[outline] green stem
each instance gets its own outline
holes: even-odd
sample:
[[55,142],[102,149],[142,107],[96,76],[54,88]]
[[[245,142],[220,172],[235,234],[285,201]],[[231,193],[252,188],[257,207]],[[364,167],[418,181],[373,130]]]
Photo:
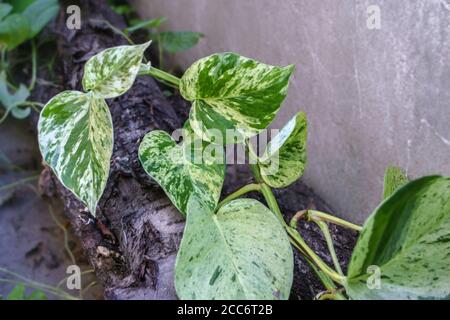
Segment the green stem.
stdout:
[[291,238],[290,237],[290,241],[294,247],[295,247],[302,253],[303,257],[305,260],[316,274],[324,286],[327,291],[331,292],[335,292],[338,300],[346,300],[345,296],[339,292],[336,286],[330,277],[317,267],[299,245]]
[[161,80],[174,86],[179,89],[180,82],[180,78],[177,77],[166,72],[149,65],[143,65],[142,67],[141,65],[141,70],[139,71],[139,75],[149,75],[157,79],[157,80]]
[[17,106],[24,107],[28,106],[30,107],[38,113],[40,113],[39,107],[41,110],[45,105],[39,102],[33,101],[26,101]]
[[257,164],[250,164],[250,168],[254,177],[255,181],[259,183],[264,183],[264,182],[261,175],[259,167]]
[[[38,113],[40,113],[40,110],[37,108],[42,108],[45,106],[41,103],[32,101],[26,101],[16,106],[19,107],[24,107],[28,106],[32,108]],[[13,108],[8,108],[1,117],[0,120],[0,124],[4,122]]]
[[64,239],[64,246],[70,258],[73,265],[76,265],[76,260],[70,248],[69,243],[69,237],[67,231],[67,230],[59,221],[55,215],[53,211],[53,209],[51,205],[48,205],[48,209],[51,216],[57,226],[63,231]]
[[30,92],[34,89],[36,81],[37,63],[36,45],[34,40],[31,41],[32,57],[32,76],[30,84],[28,88],[28,89]]
[[338,292],[332,292],[330,293],[325,293],[320,295],[317,300],[347,300],[344,298],[342,298],[342,294]]
[[277,217],[285,228],[289,228],[289,227],[285,221],[282,214],[280,209],[279,208],[278,203],[271,189],[267,184],[263,183],[261,186],[261,191],[271,211],[275,213]]
[[260,184],[261,192],[263,195],[268,205],[270,210],[276,215],[278,219],[284,227],[288,227],[279,208],[278,203],[271,189],[268,185],[263,182],[260,172],[259,167],[257,164],[251,164],[250,167],[254,177],[256,181]]
[[[7,80],[6,81],[6,82],[8,86],[10,89],[15,91],[18,90],[18,86],[14,84]],[[9,73],[9,71],[6,72]]]
[[256,184],[252,183],[254,184],[249,184],[241,188],[229,195],[218,204],[217,210],[224,205],[233,200],[238,198],[247,193],[253,191],[259,191],[261,190],[261,186],[260,184]]
[[11,171],[24,171],[20,166],[13,164],[9,158],[8,158],[4,152],[0,150],[0,158],[2,162],[4,162]]
[[91,288],[97,285],[98,284],[97,281],[94,281],[89,284],[83,289],[81,294],[83,295]]
[[323,261],[307,244],[298,232],[294,229],[287,225],[284,219],[280,210],[276,199],[270,187],[263,182],[262,181],[258,164],[254,165],[250,165],[250,166],[255,178],[255,180],[261,184],[261,191],[268,205],[270,210],[275,214],[284,227],[288,234],[301,248],[303,253],[307,255],[322,271],[334,281],[342,285],[345,283],[346,279],[345,277],[337,273],[327,265]]
[[2,47],[1,50],[1,55],[0,66],[0,70],[6,69],[7,68],[6,53],[6,49]]
[[161,37],[160,33],[158,31],[157,36],[158,50],[159,68],[164,69],[164,60],[163,62],[164,57],[162,44]]
[[92,21],[105,24],[107,26],[114,32],[122,37],[127,40],[127,42],[131,45],[135,45],[135,44],[127,34],[126,34],[121,30],[117,28],[108,21],[103,19],[93,19]]
[[262,181],[262,178],[259,171],[258,160],[258,156],[255,151],[254,151],[251,143],[249,139],[248,138],[245,142],[245,147],[247,154],[249,158],[249,163],[254,166],[257,170],[258,179]]
[[323,221],[315,221],[315,222],[321,230],[323,234],[327,244],[332,260],[336,270],[340,275],[344,276],[343,272],[336,254],[333,242],[327,223]]
[[0,187],[0,191],[2,191],[14,188],[24,184],[30,182],[39,178],[39,175],[35,175],[35,176],[28,177],[21,179],[17,181]]
[[326,213],[315,210],[307,210],[306,213],[307,217],[309,220],[318,221],[323,221],[328,222],[348,228],[352,229],[359,232],[362,230],[362,227],[342,219],[336,217]]
[[0,124],[1,124],[5,121],[9,114],[11,110],[11,108],[8,108],[4,113],[0,119]]
[[297,243],[303,250],[310,259],[328,276],[334,281],[343,286],[346,282],[346,277],[341,275],[336,272],[325,263],[306,243],[299,233],[294,229],[288,226],[286,229],[288,233]]

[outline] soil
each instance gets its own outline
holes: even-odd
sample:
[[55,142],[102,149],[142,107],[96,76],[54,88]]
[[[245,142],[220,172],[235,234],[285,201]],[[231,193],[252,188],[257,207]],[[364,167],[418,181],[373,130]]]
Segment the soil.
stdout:
[[[36,192],[36,179],[28,184],[18,188],[0,192],[0,267],[14,272],[43,284],[55,286],[68,275],[65,270],[73,263],[64,246],[64,231],[53,219],[50,212],[49,203],[44,201]],[[40,164],[40,156],[37,146],[35,133],[28,122],[16,120],[10,118],[0,126],[0,151],[5,158],[0,164],[0,186],[5,186],[23,178],[37,175],[42,168]],[[80,267],[81,271],[92,269],[85,257],[79,241],[68,228],[68,246],[74,256],[76,264]],[[59,224],[65,226],[70,226],[63,212],[62,204],[57,201],[52,202],[52,211]],[[84,291],[83,299],[103,299],[103,289],[99,283]],[[0,283],[0,296],[6,297],[15,285],[7,283]],[[82,288],[85,288],[96,280],[93,273],[82,276]],[[78,297],[79,290],[69,290],[64,284],[60,286],[70,294]],[[0,278],[13,278],[0,271]],[[58,298],[48,294],[48,299]]]
[[[95,270],[97,278],[104,288],[104,296],[108,299],[176,299],[173,281],[173,266],[184,226],[183,218],[170,203],[158,185],[143,172],[137,157],[137,148],[142,137],[151,130],[160,129],[170,132],[180,127],[186,119],[190,105],[177,94],[167,97],[162,92],[165,88],[150,77],[138,77],[132,88],[123,96],[107,101],[113,118],[115,141],[110,175],[105,192],[100,202],[96,218],[92,218],[81,203],[69,192],[62,187],[49,168],[43,168],[40,179],[40,187],[43,197],[49,201],[56,198],[62,201],[65,215],[84,252],[86,259]],[[123,19],[111,11],[104,1],[81,0],[69,2],[80,5],[83,16],[83,27],[79,30],[67,30],[65,23],[65,11],[61,11],[56,22],[49,26],[45,32],[56,38],[56,67],[51,75],[47,70],[40,70],[38,84],[33,94],[33,99],[45,103],[54,95],[63,90],[80,90],[84,63],[93,55],[108,47],[126,44],[126,40],[101,21],[105,20],[122,30],[125,26]],[[287,188],[275,192],[288,222],[296,211],[310,207],[329,212],[334,211],[310,189],[300,181]],[[303,259],[296,253],[294,278],[291,299],[311,299],[324,289]],[[354,232],[334,226],[330,226],[339,259],[345,269],[357,236]],[[327,262],[331,264],[326,244],[316,226],[305,222],[299,222],[299,231],[312,248]],[[228,194],[252,179],[246,165],[229,166],[223,194]],[[36,124],[37,116],[32,122]]]

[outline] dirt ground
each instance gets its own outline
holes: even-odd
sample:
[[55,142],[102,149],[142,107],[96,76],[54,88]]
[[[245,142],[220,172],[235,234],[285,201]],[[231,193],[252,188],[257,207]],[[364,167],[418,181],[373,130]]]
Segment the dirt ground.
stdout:
[[[0,267],[47,285],[56,286],[63,279],[68,276],[66,272],[67,267],[73,264],[72,260],[64,245],[65,241],[64,232],[55,220],[64,227],[68,228],[68,237],[67,244],[82,272],[91,269],[86,261],[78,243],[71,233],[70,226],[62,214],[61,205],[52,203],[52,211],[49,206],[36,192],[37,179],[33,179],[30,183],[16,189],[0,190]],[[40,173],[40,157],[35,136],[29,128],[29,122],[25,120],[21,121],[9,119],[0,126],[0,155],[2,160],[0,164],[0,188],[5,187],[26,177],[34,177]],[[83,299],[101,299],[103,295],[101,287],[97,284],[84,291]],[[94,275],[90,273],[82,276],[82,284],[84,288],[96,280]],[[14,285],[7,283],[0,283],[0,295],[7,296]],[[75,296],[79,295],[78,290],[70,290],[66,288],[67,292]],[[0,279],[13,278],[0,271]],[[65,281],[60,288],[65,288]],[[50,294],[48,298],[56,298]]]

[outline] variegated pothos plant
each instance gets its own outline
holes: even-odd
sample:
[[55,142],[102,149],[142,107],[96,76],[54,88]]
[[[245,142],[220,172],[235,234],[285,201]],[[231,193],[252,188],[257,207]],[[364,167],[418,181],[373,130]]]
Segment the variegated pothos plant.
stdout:
[[[39,122],[39,145],[44,159],[59,179],[95,216],[97,205],[107,182],[113,145],[113,126],[106,100],[124,94],[132,85],[137,75],[149,75],[178,87],[182,96],[193,103],[189,118],[184,127],[183,141],[179,144],[166,131],[151,131],[143,139],[139,148],[139,158],[145,171],[162,187],[172,202],[187,220],[175,267],[175,287],[181,299],[288,299],[293,279],[293,255],[291,244],[298,249],[317,274],[327,290],[325,297],[337,299],[397,298],[448,298],[450,294],[450,179],[438,176],[426,177],[410,182],[399,168],[391,168],[386,171],[384,200],[362,227],[316,210],[300,210],[287,225],[270,188],[285,188],[300,178],[306,167],[307,120],[304,112],[297,113],[270,142],[260,157],[253,151],[249,140],[268,127],[275,117],[287,93],[289,80],[294,70],[294,66],[280,67],[267,65],[234,53],[213,54],[194,63],[180,79],[142,62],[144,52],[150,43],[110,48],[92,57],[85,65],[83,87],[86,92],[65,91],[51,99],[42,110]],[[223,147],[228,143],[242,143],[253,160],[251,167],[256,182],[243,187],[219,202],[225,174]],[[353,253],[346,276],[341,270],[326,223],[333,223],[360,231],[361,235]],[[300,218],[315,222],[323,232],[328,245],[334,266],[327,265],[305,242],[295,226]],[[259,192],[265,197],[266,205],[254,199],[239,198],[250,190]],[[204,155],[206,150],[213,150],[211,159],[194,160],[192,150]],[[217,135],[227,137],[229,130],[236,132],[231,139],[218,139]],[[376,270],[380,278],[374,278],[371,270]]]

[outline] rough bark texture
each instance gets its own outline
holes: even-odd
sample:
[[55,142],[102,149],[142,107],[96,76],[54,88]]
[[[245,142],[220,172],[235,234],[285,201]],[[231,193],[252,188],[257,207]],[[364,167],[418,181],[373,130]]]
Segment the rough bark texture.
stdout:
[[[173,281],[173,271],[176,254],[184,226],[183,218],[170,203],[160,188],[145,174],[138,161],[137,150],[140,141],[147,132],[156,129],[171,131],[180,127],[186,117],[189,104],[178,96],[166,99],[157,83],[151,77],[138,77],[132,88],[123,96],[107,101],[113,118],[115,142],[110,175],[106,189],[98,208],[96,220],[92,218],[81,203],[59,183],[48,167],[41,174],[40,186],[45,196],[62,198],[66,213],[76,234],[80,240],[87,256],[105,290],[105,299],[176,299]],[[80,89],[84,63],[93,55],[108,47],[126,44],[125,40],[101,20],[107,20],[118,28],[125,27],[122,18],[113,13],[103,1],[78,0],[82,13],[82,30],[67,30],[64,3],[57,21],[47,30],[57,36],[57,76],[53,84],[40,80],[34,94],[34,98],[45,103],[53,95],[64,89]],[[288,189],[277,191],[281,207],[288,219],[298,210],[306,207],[312,202],[318,209],[329,210],[323,202],[301,183],[297,183]],[[323,289],[304,261],[296,253],[295,277],[291,299],[309,299]],[[346,264],[354,244],[355,234],[338,228],[331,227],[340,260]],[[326,261],[330,262],[326,246],[317,229],[309,224],[300,223],[301,232],[311,245]],[[251,179],[248,170],[241,165],[228,168],[229,174],[224,187],[225,195]]]

